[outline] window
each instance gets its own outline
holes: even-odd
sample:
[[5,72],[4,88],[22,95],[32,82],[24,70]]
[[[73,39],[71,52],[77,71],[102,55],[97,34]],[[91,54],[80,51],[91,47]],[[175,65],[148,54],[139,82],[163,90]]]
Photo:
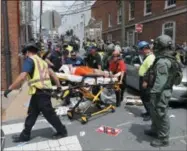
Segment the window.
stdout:
[[165,0],[165,9],[175,7],[176,5],[176,0]]
[[108,34],[107,36],[107,40],[111,42],[112,42],[112,34]]
[[148,15],[151,14],[152,10],[152,0],[145,0],[144,3],[144,15]]
[[128,31],[127,34],[127,45],[129,46],[133,46],[135,43],[135,32],[133,31]]
[[108,14],[108,27],[112,27],[112,24],[111,21],[112,23],[111,14]]
[[171,37],[173,41],[173,43],[175,43],[175,39],[176,29],[175,22],[168,22],[164,24],[163,25],[162,30],[162,34],[165,34]]
[[135,0],[130,0],[129,3],[129,20],[133,20],[134,19],[135,9]]
[[121,7],[119,7],[117,13],[117,24],[121,24],[122,18],[122,12]]

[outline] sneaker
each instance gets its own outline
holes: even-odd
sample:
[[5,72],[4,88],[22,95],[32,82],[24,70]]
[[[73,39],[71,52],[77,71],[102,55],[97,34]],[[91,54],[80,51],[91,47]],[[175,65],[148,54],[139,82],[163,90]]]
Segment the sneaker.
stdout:
[[147,112],[143,113],[141,113],[141,117],[149,116],[149,113]]
[[30,136],[25,135],[22,133],[19,135],[14,135],[12,136],[13,142],[17,143],[20,142],[28,142],[30,140]]
[[143,121],[147,121],[151,120],[151,118],[148,114],[147,116],[144,116]]

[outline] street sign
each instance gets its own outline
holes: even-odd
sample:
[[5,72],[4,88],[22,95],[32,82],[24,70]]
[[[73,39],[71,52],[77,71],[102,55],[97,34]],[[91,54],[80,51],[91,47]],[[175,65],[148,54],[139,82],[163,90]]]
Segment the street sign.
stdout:
[[143,29],[143,24],[135,24],[135,32],[140,33],[142,33]]

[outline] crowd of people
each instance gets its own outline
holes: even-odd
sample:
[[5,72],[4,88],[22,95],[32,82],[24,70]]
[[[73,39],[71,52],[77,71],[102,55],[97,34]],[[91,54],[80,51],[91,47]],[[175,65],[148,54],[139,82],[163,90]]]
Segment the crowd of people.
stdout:
[[[58,72],[63,65],[68,65],[69,74],[83,75],[90,74],[99,74],[103,76],[110,76],[103,71],[107,69],[111,75],[115,75],[120,72],[119,83],[121,91],[116,91],[116,107],[120,106],[123,99],[126,84],[125,80],[126,74],[126,64],[121,54],[125,51],[121,47],[119,42],[105,42],[101,40],[97,41],[87,39],[83,44],[85,52],[85,56],[83,59],[79,54],[79,47],[74,42],[73,45],[71,39],[66,41],[67,37],[64,36],[55,41],[55,45],[52,41],[48,41],[47,50],[45,53],[41,53],[42,44],[38,45],[32,42],[23,48],[22,53],[26,59],[25,59],[22,72],[13,84],[6,90],[4,95],[7,96],[10,92],[18,87],[26,77],[28,77],[29,87],[29,93],[32,95],[26,120],[24,129],[20,135],[14,138],[15,142],[28,141],[30,137],[31,130],[40,112],[42,112],[44,116],[50,124],[54,126],[57,132],[54,136],[54,138],[65,137],[68,135],[65,127],[58,118],[53,109],[51,103],[51,97],[41,90],[47,90],[51,88],[53,83],[58,86],[57,90],[61,91],[61,86],[59,81],[54,72]],[[140,50],[145,57],[142,65],[136,70],[139,70],[141,93],[141,98],[147,113],[142,114],[145,120],[152,120],[151,130],[145,130],[145,134],[156,138],[151,143],[151,145],[156,147],[163,146],[167,146],[169,143],[169,120],[167,112],[168,108],[168,102],[172,93],[172,87],[179,78],[180,82],[180,77],[176,73],[180,67],[175,61],[178,54],[178,62],[186,64],[186,56],[181,53],[180,49],[186,50],[186,44],[182,47],[175,49],[178,51],[173,51],[172,46],[172,41],[170,37],[166,35],[162,35],[158,37],[151,43],[144,41],[140,41],[137,46],[138,50]],[[100,88],[96,86],[93,91],[94,94],[98,92]],[[71,33],[67,32],[68,36]],[[65,73],[67,70],[63,69]],[[66,105],[71,102],[66,103]]]

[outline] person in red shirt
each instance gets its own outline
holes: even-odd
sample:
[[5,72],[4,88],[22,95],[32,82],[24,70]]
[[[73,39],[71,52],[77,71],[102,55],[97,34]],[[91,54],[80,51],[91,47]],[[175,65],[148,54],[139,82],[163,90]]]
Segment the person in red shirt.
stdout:
[[118,108],[121,104],[121,101],[123,101],[123,97],[125,89],[125,81],[126,69],[126,65],[123,59],[121,59],[120,54],[121,53],[117,50],[115,50],[112,55],[112,59],[109,63],[109,69],[113,74],[117,74],[117,73],[121,72],[121,76],[119,78],[119,82],[121,91],[120,92],[116,91],[116,105]]

